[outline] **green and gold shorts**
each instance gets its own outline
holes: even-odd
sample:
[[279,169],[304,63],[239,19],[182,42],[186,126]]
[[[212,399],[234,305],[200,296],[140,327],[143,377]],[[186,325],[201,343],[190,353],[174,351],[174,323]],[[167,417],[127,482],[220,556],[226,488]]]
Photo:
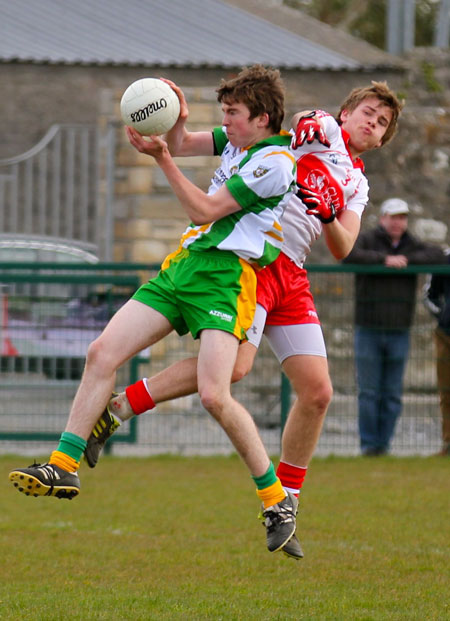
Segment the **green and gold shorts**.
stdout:
[[180,249],[166,258],[158,275],[147,283],[141,286],[133,296],[134,299],[149,306],[164,315],[180,335],[190,332],[194,338],[198,338],[200,331],[206,329],[222,330],[233,334],[240,340],[246,339],[246,332],[251,326],[256,306],[256,273],[251,265],[231,252],[218,250],[198,251]]

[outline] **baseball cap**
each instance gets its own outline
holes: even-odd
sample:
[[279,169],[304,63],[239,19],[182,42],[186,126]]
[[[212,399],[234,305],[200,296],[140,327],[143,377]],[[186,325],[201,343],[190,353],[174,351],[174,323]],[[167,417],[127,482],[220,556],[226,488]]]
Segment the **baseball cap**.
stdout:
[[402,199],[398,198],[391,198],[384,201],[381,205],[380,214],[383,215],[390,215],[392,216],[397,215],[408,214],[409,210],[407,202]]

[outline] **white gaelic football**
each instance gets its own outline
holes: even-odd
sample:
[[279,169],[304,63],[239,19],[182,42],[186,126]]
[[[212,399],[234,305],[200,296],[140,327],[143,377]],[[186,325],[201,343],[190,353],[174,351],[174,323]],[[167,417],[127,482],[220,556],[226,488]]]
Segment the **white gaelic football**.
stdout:
[[170,130],[178,119],[180,108],[179,100],[175,92],[162,80],[154,78],[143,78],[132,83],[125,91],[121,99],[120,108],[122,118],[125,124],[134,128],[143,135],[160,135]]

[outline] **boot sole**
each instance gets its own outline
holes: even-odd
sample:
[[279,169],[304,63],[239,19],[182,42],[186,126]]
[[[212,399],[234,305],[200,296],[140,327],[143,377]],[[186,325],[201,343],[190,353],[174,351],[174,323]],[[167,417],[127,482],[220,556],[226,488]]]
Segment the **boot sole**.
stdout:
[[31,475],[27,475],[19,471],[12,471],[9,475],[10,480],[18,491],[23,493],[28,496],[38,497],[39,496],[54,496],[60,498],[65,498],[70,500],[79,494],[79,489],[74,486],[60,485],[50,486],[43,483],[37,478]]

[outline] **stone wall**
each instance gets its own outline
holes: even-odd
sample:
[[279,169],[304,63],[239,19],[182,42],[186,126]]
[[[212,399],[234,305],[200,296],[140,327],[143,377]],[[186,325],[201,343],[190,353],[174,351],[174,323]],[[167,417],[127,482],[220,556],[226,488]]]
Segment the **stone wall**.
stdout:
[[[445,245],[450,243],[448,227],[450,198],[449,163],[450,153],[450,71],[436,71],[436,78],[442,86],[442,91],[428,91],[420,57],[408,78],[397,79],[396,90],[404,94],[406,103],[397,135],[391,143],[379,150],[365,155],[366,172],[369,179],[371,200],[363,218],[362,228],[373,226],[377,220],[379,204],[386,198],[396,196],[404,197],[411,206],[410,228],[423,239]],[[161,172],[149,158],[136,153],[128,143],[120,125],[117,136],[117,178],[116,182],[114,259],[120,261],[159,261],[177,246],[178,240],[188,221]],[[211,87],[185,87],[180,81],[187,98],[190,112],[189,128],[193,130],[209,129],[221,122],[221,113]],[[178,158],[177,162],[184,174],[195,184],[206,190],[211,174],[218,162],[218,158]],[[288,77],[287,118],[298,109],[319,106],[319,99],[310,95],[318,91],[313,89],[303,91],[292,75]],[[335,113],[341,100],[354,85],[351,80],[337,79],[327,96],[328,104],[323,107]],[[317,245],[310,257],[311,262],[329,263],[333,261],[322,240]],[[120,92],[110,93],[111,119],[117,118]],[[368,78],[356,84],[369,83]],[[304,75],[301,82],[309,82]]]
[[[189,128],[203,131],[221,123],[221,111],[214,92],[223,74],[222,70],[137,68],[115,67],[62,67],[46,65],[1,64],[0,71],[3,92],[0,101],[0,159],[17,155],[32,147],[46,132],[53,123],[65,122],[111,124],[116,128],[116,169],[114,193],[114,261],[158,262],[177,246],[179,238],[188,221],[161,172],[148,157],[138,154],[127,142],[120,119],[118,102],[123,91],[135,79],[148,75],[163,75],[176,81],[186,93],[190,111]],[[322,107],[335,114],[342,100],[351,88],[369,83],[371,79],[386,80],[392,88],[406,97],[406,104],[397,136],[390,145],[364,156],[371,200],[363,219],[363,228],[374,224],[379,204],[387,197],[400,196],[408,200],[412,208],[411,227],[422,236],[440,243],[450,243],[448,230],[450,134],[450,51],[414,50],[408,60],[410,69],[404,72],[282,72],[287,88],[286,129],[291,115],[301,108]],[[206,191],[211,174],[217,165],[217,158],[178,158],[178,162],[185,175]],[[317,245],[309,261],[328,263],[333,261],[321,242]]]
[[[446,245],[450,244],[449,230],[450,188],[450,52],[436,49],[418,50],[411,53],[410,60],[411,71],[404,86],[406,102],[399,127],[398,134],[391,143],[379,151],[367,154],[364,158],[371,189],[371,202],[376,206],[388,196],[400,196],[409,202],[412,212],[410,219],[413,230],[422,237]],[[376,217],[368,211],[364,225],[372,225]]]
[[[164,175],[152,158],[137,152],[129,143],[124,132],[123,125],[119,123],[116,136],[116,170],[114,210],[115,214],[115,222],[114,261],[158,263],[170,252],[174,251],[178,246],[181,234],[189,223],[188,218],[176,199],[173,192]],[[189,128],[194,131],[209,130],[221,123],[220,109],[215,99],[211,100],[214,93],[210,88],[194,87],[183,87],[189,106]],[[218,163],[218,157],[185,157],[176,159],[178,165],[183,173],[191,182],[205,190],[208,188],[211,176]],[[111,100],[112,110],[111,120],[119,115],[120,90]]]

